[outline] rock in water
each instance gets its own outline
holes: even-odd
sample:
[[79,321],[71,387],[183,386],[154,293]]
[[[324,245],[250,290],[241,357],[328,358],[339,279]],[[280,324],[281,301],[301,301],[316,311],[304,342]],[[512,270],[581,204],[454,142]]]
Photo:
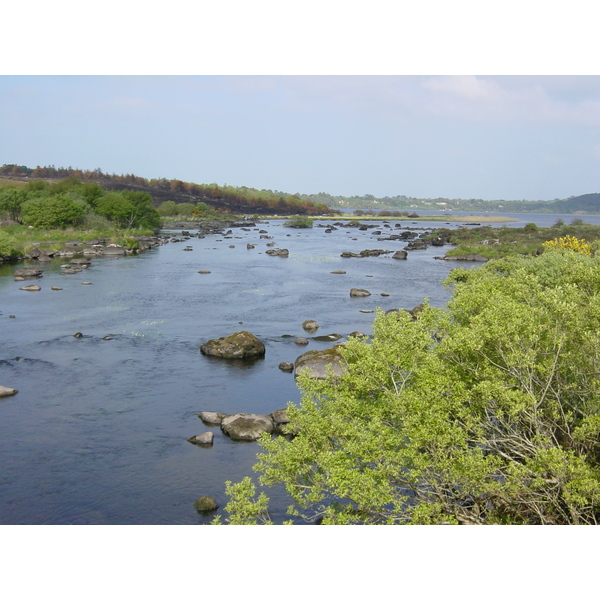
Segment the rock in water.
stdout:
[[295,372],[296,376],[302,372],[307,372],[309,377],[317,379],[326,379],[330,369],[333,376],[338,377],[342,375],[346,369],[338,346],[334,346],[336,347],[320,351],[316,350],[309,351],[299,356],[295,362]]
[[314,320],[310,319],[312,320],[307,320],[302,323],[302,327],[305,331],[309,332],[313,332],[315,331],[319,328],[319,324]]
[[197,415],[204,423],[208,424],[217,425],[221,425],[222,420],[228,415],[224,413],[220,413],[212,411],[202,411]]
[[11,388],[0,386],[0,397],[6,397],[14,395],[18,393],[18,390]]
[[372,294],[368,291],[363,289],[356,288],[352,288],[350,291],[350,296],[353,297],[364,297],[369,296]]
[[257,440],[263,433],[271,433],[273,430],[273,421],[270,416],[244,413],[240,413],[224,418],[221,424],[222,431],[234,440],[249,441]]
[[204,446],[212,445],[214,436],[213,432],[205,432],[205,433],[197,435],[190,437],[187,441],[193,444]]
[[246,331],[240,331],[229,336],[210,340],[200,347],[201,352],[206,355],[219,357],[236,359],[264,357],[265,353],[265,345],[252,334]]
[[219,506],[215,499],[210,496],[201,496],[194,504],[194,506],[198,512],[210,512],[216,510]]

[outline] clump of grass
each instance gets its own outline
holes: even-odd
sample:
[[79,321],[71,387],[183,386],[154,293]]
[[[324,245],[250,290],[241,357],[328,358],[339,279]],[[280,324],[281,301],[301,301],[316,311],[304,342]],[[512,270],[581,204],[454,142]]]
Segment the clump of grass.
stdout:
[[292,219],[288,219],[282,224],[286,227],[295,228],[313,228],[313,220],[308,218],[294,218]]

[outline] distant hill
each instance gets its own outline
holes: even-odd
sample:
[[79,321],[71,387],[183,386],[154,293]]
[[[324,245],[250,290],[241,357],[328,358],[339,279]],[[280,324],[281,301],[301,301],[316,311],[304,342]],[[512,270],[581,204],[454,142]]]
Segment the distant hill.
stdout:
[[379,210],[383,209],[402,210],[430,210],[451,211],[455,210],[479,212],[508,212],[521,213],[525,212],[563,214],[600,214],[600,194],[592,193],[566,199],[556,199],[551,201],[535,200],[520,200],[516,201],[471,199],[453,199],[441,197],[433,199],[429,198],[425,199],[403,196],[399,196],[378,198],[371,195],[345,197],[341,196],[333,196],[323,192],[316,194],[304,195],[300,197],[317,202],[322,202],[333,208],[347,208]]
[[295,195],[269,190],[258,190],[246,187],[220,186],[214,183],[208,184],[197,184],[174,179],[148,179],[131,174],[119,175],[103,173],[99,168],[93,171],[51,166],[33,168],[14,164],[5,164],[0,169],[0,178],[12,181],[20,185],[26,182],[37,179],[52,181],[73,177],[85,182],[92,182],[107,190],[126,190],[143,191],[150,194],[156,207],[166,201],[197,204],[202,202],[222,213],[245,214],[312,215],[335,214],[339,211],[327,206]]

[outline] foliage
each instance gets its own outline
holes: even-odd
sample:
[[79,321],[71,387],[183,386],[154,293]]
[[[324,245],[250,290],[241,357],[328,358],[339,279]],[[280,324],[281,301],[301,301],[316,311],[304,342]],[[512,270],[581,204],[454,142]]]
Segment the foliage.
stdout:
[[178,214],[177,211],[177,204],[173,201],[164,201],[157,207],[157,211],[160,216],[169,216]]
[[573,223],[569,225],[561,224],[556,224],[549,228],[531,227],[527,225],[523,228],[482,226],[469,228],[465,227],[452,230],[444,229],[440,230],[442,235],[458,246],[445,254],[449,256],[476,253],[489,258],[499,258],[513,254],[534,255],[542,253],[546,247],[544,243],[559,238],[577,238],[584,249],[586,244],[590,245],[590,252],[594,242],[600,242],[600,227],[583,223]]
[[542,245],[544,249],[569,250],[586,255],[590,255],[591,253],[590,245],[584,241],[573,236],[568,235],[566,236],[546,241]]
[[[303,518],[335,524],[441,524],[597,524],[600,511],[600,258],[574,253],[547,252],[535,258],[513,256],[470,270],[455,270],[447,282],[455,288],[447,309],[425,308],[414,321],[408,313],[377,314],[372,341],[348,340],[343,351],[348,367],[347,375],[320,382],[301,374],[298,379],[302,394],[301,406],[287,406],[295,434],[291,442],[282,437],[262,438],[257,467],[262,485],[284,484],[293,502],[289,512]],[[247,501],[242,515],[235,503],[226,507],[232,519],[249,518]]]
[[[330,209],[326,204],[314,202],[297,194],[291,194],[266,189],[260,190],[244,186],[238,187],[226,185],[220,186],[215,183],[201,184],[186,182],[176,179],[146,179],[132,174],[110,175],[98,169],[92,171],[61,167],[48,166],[42,167],[38,166],[34,169],[13,164],[5,164],[0,169],[0,176],[20,177],[43,178],[63,178],[71,183],[60,183],[58,191],[65,191],[60,186],[81,185],[82,180],[89,183],[100,181],[104,184],[108,182],[111,188],[128,185],[159,193],[166,192],[191,196],[195,202],[202,201],[214,205],[213,210],[217,208],[231,212],[271,212],[277,214],[305,214],[312,215],[335,214],[339,211]],[[188,214],[186,207],[181,214]],[[48,189],[52,189],[55,184],[51,184]]]
[[139,247],[139,242],[136,238],[129,236],[125,237],[121,237],[117,239],[115,243],[119,246],[121,246],[130,250],[137,250]]
[[25,191],[10,187],[0,189],[0,215],[5,214],[10,219],[16,221],[20,218],[21,207],[27,198],[27,194]]
[[5,232],[0,230],[0,263],[3,257],[8,258],[20,255],[21,253],[18,249],[16,241],[14,238]]
[[[268,499],[265,493],[261,492],[255,500],[256,488],[249,477],[245,477],[241,482],[234,484],[230,481],[225,481],[225,492],[230,498],[228,505],[228,509],[231,513],[230,524],[234,525],[263,524],[272,524],[267,512],[268,504]],[[218,516],[213,520],[212,524],[221,524],[221,518]]]
[[25,201],[21,206],[21,215],[22,222],[26,225],[39,228],[62,228],[76,224],[81,221],[84,214],[84,207],[74,199],[65,194],[58,194],[41,198],[35,198]]
[[144,192],[125,191],[121,192],[106,192],[97,200],[95,211],[122,227],[160,227],[160,218],[158,213],[152,205],[152,199],[150,195]]

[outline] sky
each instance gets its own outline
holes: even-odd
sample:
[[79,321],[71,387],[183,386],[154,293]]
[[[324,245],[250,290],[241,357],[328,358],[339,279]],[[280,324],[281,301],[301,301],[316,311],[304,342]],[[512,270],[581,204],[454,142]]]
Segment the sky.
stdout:
[[222,0],[217,6],[173,0],[167,5],[148,5],[142,12],[133,0],[106,0],[100,5],[58,0],[51,4],[34,1],[26,17],[15,3],[3,8],[4,27],[0,50],[6,58],[0,67],[0,164],[51,165],[200,183],[214,183],[306,194],[354,195],[549,200],[600,191],[600,71],[597,66],[595,7],[586,0],[571,0],[568,10],[535,0],[508,0],[483,4],[478,0],[423,0],[417,4],[372,0],[369,6],[349,0],[304,0],[302,9],[273,0]]
[[549,200],[600,191],[600,76],[333,75],[4,75],[0,77],[0,163],[61,166],[195,182],[225,184],[288,192],[388,196]]

